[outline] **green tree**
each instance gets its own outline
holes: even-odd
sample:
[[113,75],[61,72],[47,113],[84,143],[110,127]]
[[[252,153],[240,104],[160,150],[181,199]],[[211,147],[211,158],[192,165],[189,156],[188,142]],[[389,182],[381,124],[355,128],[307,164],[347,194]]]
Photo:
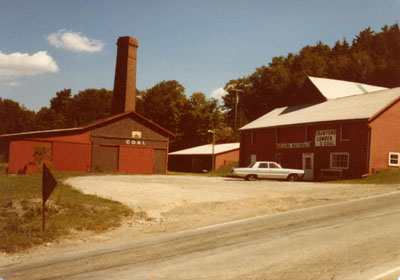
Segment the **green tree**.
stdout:
[[9,99],[4,99],[0,98],[0,135],[5,134],[16,133],[28,131],[32,131],[36,129],[35,124],[35,112],[29,110],[19,104],[19,103]]
[[65,122],[62,115],[58,113],[53,109],[46,107],[42,107],[36,115],[36,130],[48,130],[64,128]]
[[69,112],[66,117],[71,116],[72,119],[69,124],[73,126],[83,126],[91,122],[111,116],[112,96],[112,91],[109,91],[103,88],[104,89],[88,89],[81,91],[77,94],[73,96],[70,105]]
[[171,140],[171,150],[177,149],[179,143],[181,143],[181,139],[183,135],[183,131],[181,131],[180,124],[187,99],[184,93],[184,87],[178,82],[174,80],[169,81],[162,81],[144,92],[141,98],[140,104],[137,109],[138,113],[153,121],[176,135],[175,139]]
[[[313,46],[305,46],[296,54],[289,53],[286,57],[282,56],[273,58],[271,63],[257,68],[255,72],[248,76],[229,81],[224,88],[230,93],[224,97],[224,107],[226,108],[228,125],[233,127],[233,120],[237,119],[241,126],[278,107],[297,105],[321,101],[316,94],[309,91],[307,80],[308,76],[312,76],[345,80],[389,87],[395,87],[400,85],[400,30],[398,24],[389,27],[385,25],[380,32],[374,32],[370,27],[360,32],[352,42],[351,47],[345,38],[342,42],[337,41],[333,48],[319,42]],[[238,88],[243,90],[240,95],[237,113],[235,109],[236,103],[235,93],[228,88]]]
[[207,99],[204,93],[198,92],[200,93],[193,93],[185,104],[185,105],[180,124],[180,131],[182,131],[182,135],[178,148],[181,149],[205,144],[209,142],[211,135],[210,131],[224,127],[224,118],[216,99]]
[[328,71],[328,76],[334,79],[338,79],[345,80],[349,78],[352,74],[351,72],[352,60],[350,54],[350,46],[346,39],[343,39],[343,42],[337,41],[335,45],[332,49],[328,63],[329,64]]
[[65,128],[74,127],[75,125],[74,120],[73,122],[74,114],[72,110],[72,100],[71,89],[65,89],[61,91],[56,93],[56,97],[52,98],[50,101],[50,109],[54,110],[54,112],[57,116],[56,117],[56,121],[58,128]]

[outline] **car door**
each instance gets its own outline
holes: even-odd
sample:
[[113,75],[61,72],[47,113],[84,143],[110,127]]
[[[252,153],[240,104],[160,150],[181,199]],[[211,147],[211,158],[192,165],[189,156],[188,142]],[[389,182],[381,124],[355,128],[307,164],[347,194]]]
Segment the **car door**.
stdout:
[[269,174],[270,172],[268,163],[259,163],[259,165],[257,169],[257,174],[258,178],[269,178]]
[[282,178],[286,178],[287,175],[286,174],[279,165],[274,162],[270,162],[269,164],[269,168],[270,178],[275,178],[277,179]]

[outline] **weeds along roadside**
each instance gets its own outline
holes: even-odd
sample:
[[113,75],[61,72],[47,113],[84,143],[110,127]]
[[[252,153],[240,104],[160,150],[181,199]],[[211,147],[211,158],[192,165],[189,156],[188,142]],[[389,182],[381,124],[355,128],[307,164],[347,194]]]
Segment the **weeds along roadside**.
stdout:
[[40,244],[51,242],[74,231],[90,231],[99,233],[119,226],[123,218],[130,216],[134,213],[129,207],[117,202],[91,195],[84,194],[68,185],[62,183],[62,179],[74,176],[69,173],[55,173],[58,184],[46,204],[46,230],[42,232],[42,192],[42,178],[41,174],[13,176],[7,176],[3,163],[0,170],[0,253],[12,253],[19,252]]

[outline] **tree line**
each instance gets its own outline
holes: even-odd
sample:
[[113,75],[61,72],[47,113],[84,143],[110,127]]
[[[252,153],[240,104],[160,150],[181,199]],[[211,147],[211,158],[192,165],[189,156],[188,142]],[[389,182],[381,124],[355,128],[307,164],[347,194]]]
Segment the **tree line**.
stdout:
[[[136,111],[140,114],[153,121],[176,135],[171,141],[171,151],[208,143],[212,137],[210,130],[218,129],[221,133],[220,142],[228,142],[232,140],[233,131],[225,126],[225,117],[216,99],[207,99],[205,94],[200,92],[194,93],[189,97],[185,95],[184,88],[179,82],[172,80],[170,81],[163,81],[148,90],[142,91],[137,90]],[[47,130],[78,127],[82,127],[94,121],[106,118],[111,116],[112,98],[112,91],[104,89],[87,89],[75,95],[71,94],[71,89],[65,89],[56,93],[55,97],[50,100],[50,106],[41,108],[37,113],[28,109],[16,102],[8,99],[0,99],[0,135],[5,134],[39,130]]]
[[263,115],[275,108],[313,102],[314,97],[309,95],[306,85],[307,76],[337,79],[363,83],[391,88],[400,86],[400,32],[398,24],[390,26],[385,25],[380,32],[374,32],[370,27],[362,31],[353,39],[351,45],[345,38],[331,47],[319,41],[315,45],[303,47],[297,54],[290,53],[285,56],[274,57],[268,66],[263,65],[250,75],[229,81],[224,88],[230,93],[224,97],[224,105],[227,110],[227,125],[234,127],[235,117],[236,92],[230,89],[235,88],[243,91],[238,94],[240,99],[237,110],[237,120],[239,127]]
[[[290,53],[285,56],[274,57],[271,62],[256,69],[254,73],[227,82],[224,89],[229,93],[224,96],[222,106],[214,99],[207,99],[205,94],[200,92],[187,96],[183,85],[174,80],[160,82],[151,88],[143,91],[137,91],[136,111],[177,135],[171,142],[171,151],[182,149],[211,142],[212,136],[211,131],[216,130],[217,142],[231,142],[240,140],[234,124],[239,128],[249,122],[278,107],[315,102],[307,90],[306,81],[308,76],[320,77],[345,80],[392,88],[400,85],[400,30],[398,24],[390,26],[385,25],[379,33],[368,28],[360,32],[350,43],[345,39],[339,41],[332,47],[320,42],[310,46],[305,46],[296,54]],[[56,93],[55,97],[50,100],[50,106],[41,108],[38,112],[32,111],[12,100],[0,98],[0,134],[16,133],[28,131],[80,127],[96,120],[111,116],[112,92],[105,89],[86,89],[72,96],[71,89],[65,89]]]

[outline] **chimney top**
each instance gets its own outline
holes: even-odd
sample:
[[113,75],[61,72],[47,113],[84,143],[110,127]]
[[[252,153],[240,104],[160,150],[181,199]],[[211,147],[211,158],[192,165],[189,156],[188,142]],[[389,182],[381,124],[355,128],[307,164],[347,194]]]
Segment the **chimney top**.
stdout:
[[140,46],[138,44],[138,43],[137,39],[129,36],[123,36],[118,38],[117,45],[121,44],[125,44],[124,45],[128,43],[136,47]]

